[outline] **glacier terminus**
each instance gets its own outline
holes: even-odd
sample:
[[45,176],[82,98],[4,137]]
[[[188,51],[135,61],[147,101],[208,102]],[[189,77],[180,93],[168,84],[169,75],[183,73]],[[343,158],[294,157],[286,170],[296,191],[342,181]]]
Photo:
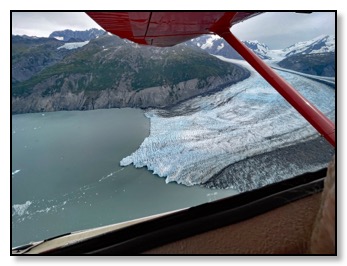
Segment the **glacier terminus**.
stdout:
[[[166,182],[175,182],[188,186],[204,184],[229,166],[286,147],[316,139],[320,136],[311,125],[293,108],[261,77],[244,61],[219,57],[220,59],[238,64],[250,70],[252,74],[249,78],[212,95],[206,96],[200,96],[175,106],[168,110],[153,109],[146,111],[145,115],[150,119],[150,134],[136,151],[120,161],[121,166],[126,166],[132,164],[136,167],[146,167],[158,176],[166,178]],[[279,71],[281,75],[312,103],[316,106],[333,121],[335,120],[335,91],[331,87],[295,74]],[[286,166],[288,172],[276,172],[274,168],[267,174],[252,180],[251,184],[245,185],[246,171],[244,176],[222,187],[231,188],[241,191],[252,189],[274,182],[275,176],[281,175],[280,179],[284,179],[304,172],[317,170],[326,166],[321,162],[317,162],[300,169],[293,163]],[[257,175],[256,168],[252,173]]]

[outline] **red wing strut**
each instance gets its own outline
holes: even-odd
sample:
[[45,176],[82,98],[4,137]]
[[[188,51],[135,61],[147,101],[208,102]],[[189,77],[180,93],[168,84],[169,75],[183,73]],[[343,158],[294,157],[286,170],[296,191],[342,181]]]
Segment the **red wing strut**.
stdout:
[[216,33],[222,37],[266,80],[326,139],[331,145],[335,147],[335,125],[321,112],[299,93],[288,83],[266,64],[252,51],[241,42],[228,30],[234,25],[261,13],[259,12],[87,12],[88,15],[107,31],[119,36],[141,44],[165,47],[172,46],[177,44],[205,34]]

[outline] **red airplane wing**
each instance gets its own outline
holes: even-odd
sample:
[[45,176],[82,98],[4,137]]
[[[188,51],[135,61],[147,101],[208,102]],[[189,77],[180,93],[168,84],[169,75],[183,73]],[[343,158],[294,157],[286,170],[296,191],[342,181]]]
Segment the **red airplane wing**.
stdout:
[[231,26],[261,13],[259,12],[87,12],[88,15],[107,31],[120,37],[125,38],[137,43],[163,47],[170,46],[195,38],[201,35],[214,33],[216,28],[224,28],[228,31]]

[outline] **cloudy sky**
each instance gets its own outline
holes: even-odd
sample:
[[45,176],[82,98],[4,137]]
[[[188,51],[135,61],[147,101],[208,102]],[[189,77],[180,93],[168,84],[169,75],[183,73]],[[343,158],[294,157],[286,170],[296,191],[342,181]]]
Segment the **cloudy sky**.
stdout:
[[[284,48],[297,42],[311,39],[323,34],[335,34],[335,14],[332,12],[318,12],[310,14],[299,14],[292,12],[269,12],[255,17],[239,24],[235,25],[232,31],[242,40],[257,40],[266,44],[272,49]],[[12,34],[46,37],[52,32],[56,30],[72,29],[73,30],[83,30],[95,27],[96,28],[101,28],[83,12],[12,12]]]
[[233,30],[236,36],[243,40],[257,40],[266,44],[272,49],[285,48],[299,41],[309,40],[323,34],[335,35],[335,12],[316,12],[309,14],[300,14],[292,12],[269,12],[257,16],[236,25]]

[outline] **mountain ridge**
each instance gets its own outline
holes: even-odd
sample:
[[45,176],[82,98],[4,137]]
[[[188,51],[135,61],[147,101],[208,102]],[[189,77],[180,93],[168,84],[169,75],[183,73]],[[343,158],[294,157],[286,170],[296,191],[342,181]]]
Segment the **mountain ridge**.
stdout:
[[244,79],[249,76],[249,72],[241,67],[224,62],[199,49],[187,47],[183,45],[167,48],[159,48],[147,46],[141,46],[112,35],[105,34],[91,40],[86,44],[71,50],[67,49],[57,49],[67,43],[55,40],[54,51],[66,50],[67,55],[55,64],[45,67],[25,81],[12,83],[12,113],[66,110],[85,110],[101,108],[122,107],[136,107],[140,108],[155,107],[165,107],[195,96],[216,90]]
[[81,42],[85,41],[89,41],[98,37],[106,33],[104,32],[106,31],[99,29],[94,28],[82,31],[76,30],[76,31],[68,29],[57,31],[52,32],[49,36],[49,38],[55,38],[59,40],[66,41],[71,41],[69,40],[76,41],[81,41]]
[[[335,52],[335,37],[331,35],[321,35],[317,37],[307,41],[298,42],[283,49],[270,49],[267,45],[256,40],[250,40],[242,41],[246,46],[252,50],[259,56],[263,59],[275,59],[279,56],[282,60],[288,57],[297,54],[324,53],[331,52]],[[221,55],[228,58],[233,59],[242,59],[242,57],[223,39],[218,36],[214,35],[206,35],[193,39],[187,42],[187,45],[196,46],[214,55]]]
[[[248,41],[242,41],[245,45],[258,55],[262,59],[273,65],[277,65],[281,67],[307,74],[327,76],[331,77],[335,75],[335,37],[331,35],[322,35],[307,41],[298,42],[283,49],[271,50],[267,45],[256,40]],[[187,42],[187,45],[198,47],[213,55],[218,55],[233,59],[243,59],[226,41],[219,37],[214,35],[205,35]]]
[[[198,95],[209,93],[239,81],[249,76],[247,71],[239,67],[229,65],[209,55],[214,54],[242,59],[221,37],[205,35],[171,48],[158,48],[139,45],[97,29],[92,29],[84,32],[67,30],[54,32],[47,38],[12,35],[12,113],[66,110],[87,110],[97,108],[124,107],[138,107],[142,108],[155,107],[164,108]],[[263,59],[279,66],[308,74],[334,76],[335,70],[335,36],[323,35],[308,41],[299,42],[281,50],[270,50],[268,46],[256,40],[243,42]],[[87,40],[80,37],[86,35]]]

